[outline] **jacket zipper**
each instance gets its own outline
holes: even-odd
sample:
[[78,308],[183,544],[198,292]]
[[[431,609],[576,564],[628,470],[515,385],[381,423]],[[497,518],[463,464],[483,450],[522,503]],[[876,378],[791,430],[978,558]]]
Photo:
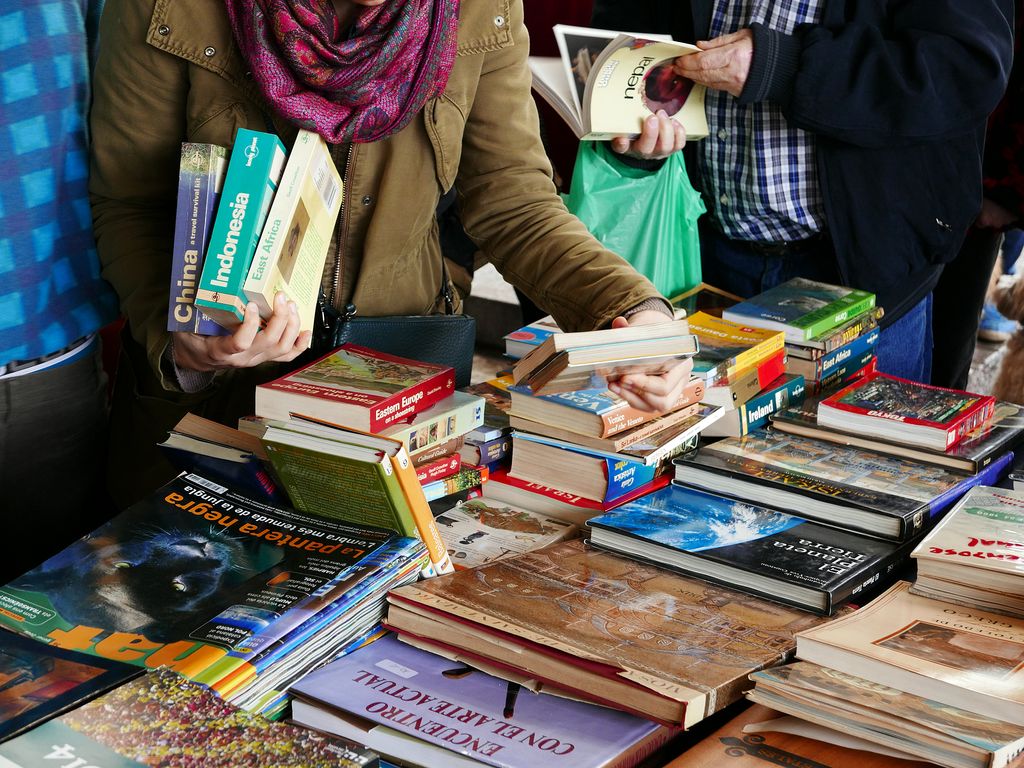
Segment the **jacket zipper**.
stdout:
[[342,246],[348,231],[348,189],[349,175],[353,158],[353,144],[349,143],[346,149],[342,177],[343,186],[341,210],[336,231],[335,254],[331,286],[328,304],[333,308],[338,297],[342,271],[343,250]]

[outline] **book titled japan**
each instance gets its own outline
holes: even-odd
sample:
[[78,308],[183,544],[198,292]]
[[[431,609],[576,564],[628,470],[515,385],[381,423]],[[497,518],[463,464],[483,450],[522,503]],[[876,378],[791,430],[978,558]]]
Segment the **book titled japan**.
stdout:
[[993,416],[995,405],[994,397],[928,385],[879,373],[874,373],[863,377],[820,402],[818,409],[819,425],[846,431],[860,430],[890,441],[938,450],[948,450]]
[[218,206],[196,296],[195,304],[210,317],[225,328],[232,329],[241,323],[248,300],[242,289],[283,171],[286,155],[284,144],[272,134],[241,128],[237,133],[226,172],[221,202]]
[[224,335],[227,331],[194,306],[213,219],[226,170],[228,153],[224,147],[199,143],[183,143],[180,156],[177,205],[176,209],[167,326],[167,330],[174,332],[190,332],[205,335]]
[[724,310],[723,318],[737,323],[784,331],[786,341],[799,343],[825,333],[875,306],[875,295],[866,291],[808,280],[804,278],[795,278]]
[[378,433],[391,426],[410,422],[414,416],[454,393],[454,370],[449,367],[399,357],[351,344],[345,344],[306,366],[256,388],[256,412],[258,416],[287,420],[292,412],[369,432]]

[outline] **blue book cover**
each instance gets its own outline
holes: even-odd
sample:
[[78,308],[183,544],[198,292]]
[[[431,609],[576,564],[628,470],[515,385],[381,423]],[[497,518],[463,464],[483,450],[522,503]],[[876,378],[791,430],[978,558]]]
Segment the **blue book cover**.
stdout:
[[845,366],[852,361],[859,361],[864,355],[869,353],[873,354],[879,338],[880,332],[875,329],[823,356],[817,361],[817,379],[822,380],[834,372],[845,370]]
[[[611,709],[531,691],[468,666],[410,646],[389,635],[309,675],[292,689],[297,698],[293,719],[302,724],[311,724],[309,715],[343,713],[369,721],[363,734],[368,747],[396,760],[436,766],[455,764],[456,753],[496,768],[572,767],[635,764],[674,734],[672,729]],[[634,761],[617,762],[624,753],[637,756]]]
[[837,529],[755,504],[738,501],[673,484],[589,521],[592,530],[591,543],[599,547],[791,605],[827,613],[893,572],[908,559],[911,545],[888,542]]

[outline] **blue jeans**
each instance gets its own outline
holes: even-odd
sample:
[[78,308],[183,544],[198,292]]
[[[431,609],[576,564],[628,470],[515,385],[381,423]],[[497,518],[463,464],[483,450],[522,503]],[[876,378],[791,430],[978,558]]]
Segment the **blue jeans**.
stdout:
[[[830,284],[842,284],[833,248],[827,237],[808,242],[805,246],[780,256],[762,255],[726,238],[705,225],[701,230],[702,265],[703,279],[710,284],[744,297],[751,297],[797,276]],[[930,293],[904,315],[882,330],[876,350],[878,370],[888,374],[917,381],[928,382],[931,374],[932,338],[931,316],[932,298]]]

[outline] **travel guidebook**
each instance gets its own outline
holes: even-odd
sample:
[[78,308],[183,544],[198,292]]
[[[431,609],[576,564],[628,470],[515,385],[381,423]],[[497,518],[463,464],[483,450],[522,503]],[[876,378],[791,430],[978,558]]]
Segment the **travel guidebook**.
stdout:
[[150,668],[164,665],[194,676],[275,623],[360,566],[364,560],[397,537],[393,532],[328,520],[246,498],[199,475],[183,474],[0,590],[0,626],[61,648]]
[[783,331],[787,342],[801,343],[829,331],[875,306],[875,294],[855,289],[813,281],[803,278],[794,278],[723,311],[723,318],[736,323]]
[[[767,426],[774,413],[785,408],[792,403],[802,402],[805,391],[805,381],[803,376],[786,373],[782,375],[757,395],[745,402],[725,411],[722,418],[713,423],[702,433],[707,437],[738,436],[745,435],[761,427]],[[717,388],[712,386],[709,391]]]
[[674,42],[661,35],[635,36],[591,28],[555,25],[554,30],[561,57],[529,57],[534,88],[552,107],[581,140],[605,140],[618,136],[636,136],[641,132],[643,119],[661,109],[683,126],[689,140],[707,137],[708,130],[704,107],[705,89],[673,71],[673,63],[676,58],[698,52],[695,45]]
[[146,766],[150,768],[236,768],[243,765],[249,768],[377,768],[379,756],[367,749],[347,744],[300,727],[273,722],[226,704],[211,692],[166,669],[151,672],[75,710],[1,745],[0,761],[7,768],[35,768],[39,766],[123,768]]
[[740,698],[750,672],[782,662],[792,654],[794,632],[820,624],[821,617],[621,557],[588,549],[577,539],[392,590],[387,624],[413,645],[474,665],[481,664],[490,672],[519,682],[525,677],[539,682],[541,691],[560,692],[669,724],[690,726]]
[[[687,319],[691,331],[699,338],[700,350],[693,360],[693,375],[703,379],[710,386],[723,378],[735,376],[741,371],[760,366],[763,362],[776,356],[781,360],[784,356],[784,336],[781,332],[763,329],[698,312]],[[781,368],[773,378],[782,374]]]
[[817,521],[892,540],[905,540],[922,531],[928,520],[947,509],[970,487],[997,482],[1014,456],[1008,452],[978,475],[966,476],[942,468],[887,455],[772,431],[757,431],[741,438],[731,437],[706,446],[675,460],[675,478],[682,484],[786,510]]
[[843,602],[863,592],[907,562],[910,547],[841,531],[758,505],[740,502],[673,484],[589,521],[591,542],[594,546],[801,608],[829,614]]
[[674,736],[674,730],[619,711],[532,692],[525,686],[499,679],[469,666],[414,648],[390,635],[311,674],[296,686],[292,717],[295,722],[363,744],[385,756],[417,765],[456,767],[486,765],[501,768],[535,768],[540,765],[573,768],[626,768],[634,766]]
[[821,401],[818,408],[818,420],[821,425],[847,431],[867,431],[880,438],[935,450],[948,450],[990,419],[994,413],[995,399],[991,396],[933,386],[874,372]]

